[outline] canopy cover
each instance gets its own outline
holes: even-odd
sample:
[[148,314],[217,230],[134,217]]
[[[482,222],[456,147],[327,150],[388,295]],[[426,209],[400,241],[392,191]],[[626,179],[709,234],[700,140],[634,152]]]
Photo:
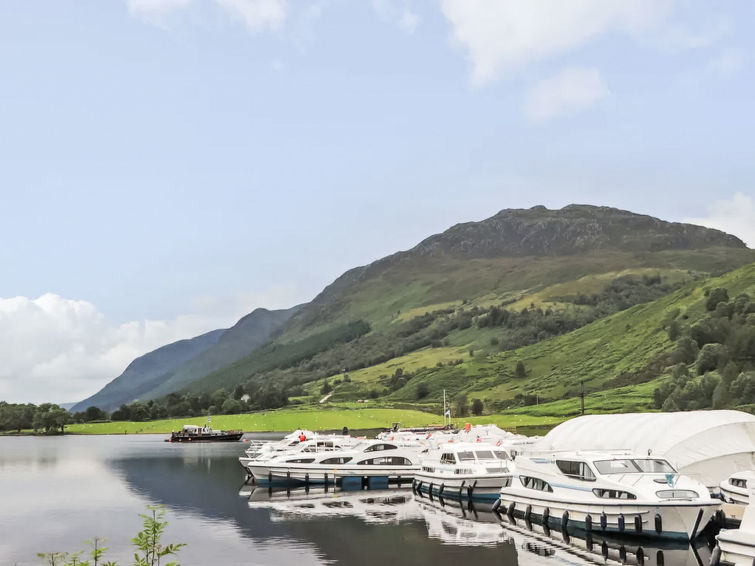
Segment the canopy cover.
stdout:
[[737,471],[755,469],[755,416],[745,412],[728,410],[664,413],[639,413],[581,416],[562,423],[549,432],[534,448],[541,450],[630,450],[634,453],[662,457],[674,464],[681,473],[694,477],[709,487],[714,487]]

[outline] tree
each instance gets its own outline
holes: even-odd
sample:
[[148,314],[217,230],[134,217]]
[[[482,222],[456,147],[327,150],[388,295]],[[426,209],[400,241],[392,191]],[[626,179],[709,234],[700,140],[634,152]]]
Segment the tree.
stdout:
[[481,415],[483,411],[484,407],[483,401],[478,398],[476,398],[472,400],[472,407],[471,409],[473,414],[477,416]]
[[454,405],[455,407],[455,413],[457,417],[463,417],[467,416],[469,411],[467,399],[466,395],[461,394],[456,397]]
[[667,398],[663,404],[662,411],[667,412],[676,412],[680,410],[680,409],[674,398],[673,394]]
[[243,406],[241,401],[234,399],[230,398],[225,400],[221,408],[222,414],[237,414],[243,412]]
[[88,422],[103,420],[107,420],[107,415],[104,411],[99,408],[95,406],[90,406],[85,410],[84,420]]
[[707,298],[706,303],[706,309],[709,311],[714,311],[720,302],[729,302],[728,291],[724,288],[716,288],[710,292]]
[[696,361],[696,372],[699,376],[705,373],[705,372],[715,370],[720,364],[723,365],[727,360],[727,353],[725,347],[720,344],[711,343],[709,344],[705,344],[700,351]]
[[527,371],[524,363],[521,360],[517,362],[515,370],[515,377],[519,379],[521,379],[526,378],[527,374]]
[[683,336],[678,339],[676,348],[672,356],[675,362],[679,363],[688,364],[694,362],[697,357],[699,349],[697,343],[691,337]]
[[424,382],[422,382],[417,385],[416,393],[417,399],[422,399],[426,397],[429,393],[429,389],[428,385]]
[[332,392],[333,388],[332,387],[327,380],[324,380],[323,384],[320,390],[321,394],[326,395]]

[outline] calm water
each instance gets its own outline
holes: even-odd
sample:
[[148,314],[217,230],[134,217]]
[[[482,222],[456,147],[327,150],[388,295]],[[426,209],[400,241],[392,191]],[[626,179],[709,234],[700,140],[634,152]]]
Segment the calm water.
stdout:
[[0,564],[40,564],[35,553],[83,549],[83,542],[95,536],[106,537],[110,558],[127,565],[133,554],[128,541],[142,526],[139,516],[147,504],[164,504],[169,524],[164,541],[189,543],[179,556],[182,565],[272,564],[276,566],[322,564],[369,565],[495,565],[633,564],[675,566],[707,566],[710,553],[705,543],[659,547],[630,540],[583,540],[523,525],[503,523],[480,507],[473,509],[451,502],[444,506],[413,495],[410,489],[350,492],[314,490],[271,491],[246,485],[237,458],[243,451],[244,443],[214,444],[172,444],[163,442],[164,434],[102,437],[0,438]]

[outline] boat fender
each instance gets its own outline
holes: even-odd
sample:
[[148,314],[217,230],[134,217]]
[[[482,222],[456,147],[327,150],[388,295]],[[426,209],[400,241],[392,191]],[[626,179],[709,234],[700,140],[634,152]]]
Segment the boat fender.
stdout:
[[721,554],[721,550],[720,546],[716,545],[715,549],[712,551],[709,564],[711,565],[709,566],[719,566],[720,564]]
[[445,484],[443,483],[442,483],[439,489],[439,490],[438,494],[439,498],[442,498],[443,493],[445,488]]
[[592,518],[590,514],[587,514],[585,518],[585,530],[589,533],[592,529]]
[[326,472],[324,475],[324,481],[326,488],[328,484],[328,475]]
[[509,505],[507,510],[507,514],[509,518],[514,518],[515,508],[515,502],[512,501]]
[[619,549],[619,556],[622,563],[626,563],[626,558],[627,554],[626,549],[624,545],[621,545]]
[[590,532],[587,532],[585,538],[585,544],[588,551],[592,552],[593,550],[594,543],[592,535]]
[[643,528],[642,523],[642,518],[640,515],[636,515],[634,519],[634,524],[636,533],[642,533]]
[[662,524],[662,518],[661,516],[658,512],[655,516],[655,529],[656,533],[660,535],[663,531]]
[[605,560],[606,559],[608,558],[608,547],[607,543],[604,539],[601,545],[601,553]]
[[432,501],[433,499],[433,488],[434,486],[432,482],[431,482],[428,487],[428,491],[430,500]]
[[532,510],[532,506],[530,505],[528,505],[525,511],[524,518],[525,522],[529,522],[531,517]]
[[420,480],[417,484],[416,488],[416,492],[421,498],[422,496],[422,490],[423,482],[421,481]]
[[269,471],[268,476],[268,481],[272,486],[272,473],[273,472]]
[[607,527],[607,516],[605,512],[603,512],[600,517],[600,527],[602,531],[605,531]]
[[721,527],[725,527],[725,513],[722,509],[718,509],[715,514],[715,518],[716,524],[720,526]]
[[305,476],[305,486],[309,486],[310,480],[310,478],[309,473],[306,473]]
[[657,566],[665,566],[665,556],[663,550],[658,549],[656,556],[656,562]]
[[548,507],[546,507],[543,512],[542,518],[543,524],[543,525],[547,526],[550,516],[550,511]]
[[498,499],[496,499],[492,506],[492,512],[497,513],[499,508],[501,504],[501,502],[500,498]]
[[416,479],[413,479],[412,482],[411,488],[413,493],[416,493]]
[[458,495],[459,499],[463,498],[462,497],[462,492],[464,488],[466,482],[467,481],[463,480],[459,488]]
[[644,564],[644,551],[642,547],[638,547],[638,548],[635,555],[637,560],[638,566],[643,566]]
[[467,495],[470,502],[473,498],[473,493],[476,486],[477,480],[475,480],[471,485],[467,486]]
[[625,519],[623,514],[619,514],[617,522],[618,522],[618,528],[620,532],[624,532],[625,528]]
[[567,509],[562,515],[562,520],[561,518],[562,524],[562,530],[564,530],[565,531],[568,525],[569,519],[569,513]]

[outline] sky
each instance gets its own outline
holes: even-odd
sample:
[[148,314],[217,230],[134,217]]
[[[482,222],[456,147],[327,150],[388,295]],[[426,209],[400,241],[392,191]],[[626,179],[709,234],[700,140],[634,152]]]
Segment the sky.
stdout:
[[560,207],[573,203],[613,206],[670,220],[698,223],[734,234],[755,248],[755,111],[755,39],[746,25],[755,19],[755,4],[749,1],[603,0],[30,0],[0,3],[0,398],[12,402],[74,402],[98,391],[136,357],[170,342],[228,326],[256,307],[283,308],[309,300],[346,270],[406,248],[459,222],[482,220],[505,208]]

